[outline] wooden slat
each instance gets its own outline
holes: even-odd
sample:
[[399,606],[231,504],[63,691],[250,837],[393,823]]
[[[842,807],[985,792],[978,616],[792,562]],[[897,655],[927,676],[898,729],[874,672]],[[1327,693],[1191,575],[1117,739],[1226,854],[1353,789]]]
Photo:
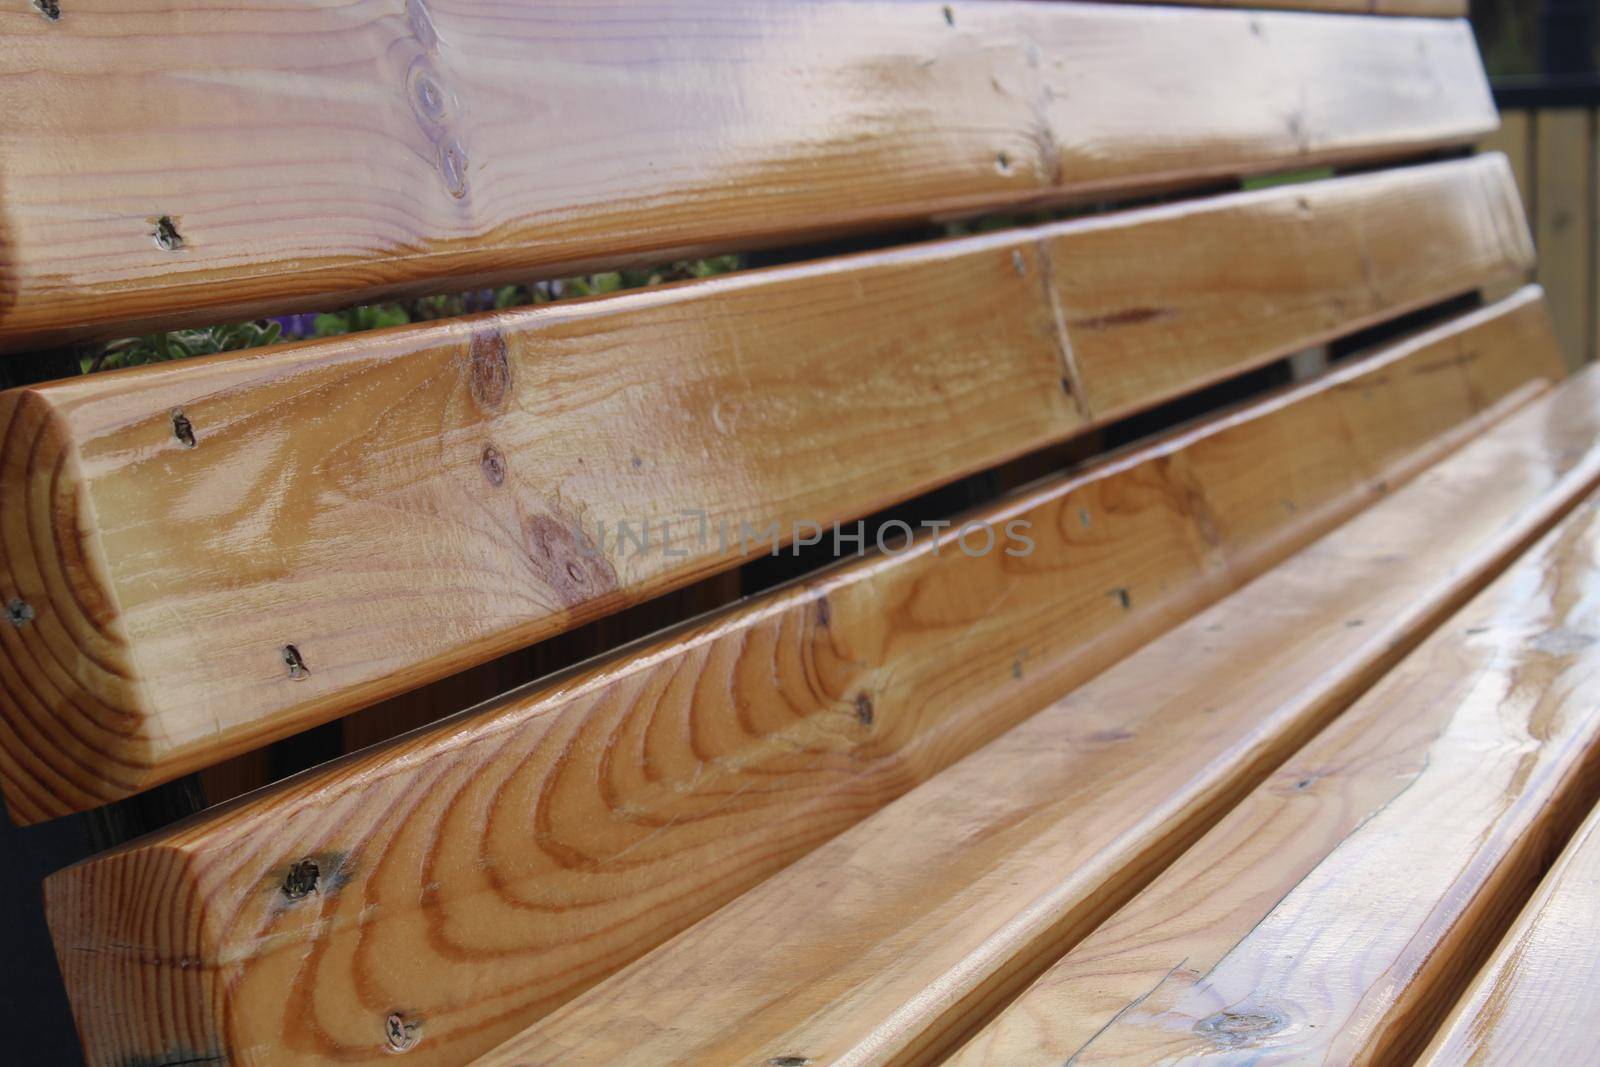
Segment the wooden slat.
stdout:
[[868,0],[709,0],[668,6],[625,0],[561,4],[267,1],[240,8],[190,0],[111,0],[72,6],[54,23],[19,1],[0,10],[0,189],[0,348],[28,347],[75,336],[335,306],[381,295],[431,291],[793,240],[937,216],[1408,152],[1472,140],[1494,126],[1493,106],[1471,36],[1464,22],[1002,0],[940,4]]
[[1450,1065],[1579,1064],[1594,1058],[1597,1037],[1595,1023],[1600,1017],[1600,956],[1593,950],[1600,936],[1600,811],[1596,811],[1583,825],[1454,1011],[1421,1061],[1427,1067],[1446,1067]]
[[1179,203],[1144,216],[1166,220],[1160,252],[1132,248],[1116,214],[1078,224],[1049,244],[1049,264],[1073,359],[1088,409],[1097,417],[1116,415],[1202,387],[1242,369],[1329,339],[1341,328],[1365,325],[1475,287],[1462,285],[1468,277],[1516,279],[1515,263],[1526,272],[1534,263],[1532,241],[1506,158],[1497,154],[1473,162],[1390,171],[1358,180],[1313,183],[1235,199],[1226,210],[1213,201]]
[[[740,559],[739,532],[852,519],[945,481],[1351,329],[1525,270],[1532,254],[1503,159],[1492,157],[1275,190],[708,281],[688,286],[66,382],[0,397],[0,493],[23,504],[0,517],[0,602],[29,605],[27,625],[0,627],[0,654],[16,679],[0,691],[0,776],[13,816],[30,821],[112,800],[683,584]],[[652,550],[618,545],[618,525],[650,522]],[[292,676],[282,657],[293,644],[308,670]],[[175,410],[196,446],[175,437]]]
[[[1033,244],[1008,238],[964,242],[595,301],[78,380],[3,396],[0,480],[13,507],[0,518],[6,577],[0,599],[28,604],[31,620],[0,629],[0,648],[10,666],[0,743],[7,804],[24,821],[98,804],[578,624],[737,560],[741,521],[753,552],[769,525],[856,517],[935,483],[1071,432],[1082,419],[1064,388],[1059,339]],[[618,543],[620,523],[639,535],[650,522],[650,550]],[[292,645],[305,669],[285,665]]]
[[1569,366],[1574,367],[1592,358],[1590,328],[1595,289],[1593,276],[1594,210],[1591,188],[1591,113],[1580,109],[1550,109],[1537,112],[1537,155],[1534,228],[1539,254],[1538,278],[1549,294],[1552,316]]
[[[1496,405],[1532,397],[1555,372],[1543,307],[1532,292],[1459,328],[1445,329],[1286,394],[981,512],[998,532],[996,551],[969,556],[947,535],[901,554],[853,562],[433,729],[242,801],[237,807],[64,872],[47,887],[52,926],[92,1065],[255,1050],[274,1065],[383,1057],[386,1011],[424,1021],[417,1062],[455,1063],[494,1044],[1313,539],[1481,429]],[[283,892],[287,871],[307,857],[319,865],[321,891],[291,902]],[[1013,519],[1030,521],[1031,555],[1005,556],[1004,532]]]
[[[886,1063],[931,1063],[1185,849],[1244,792],[1307,739],[1600,480],[1599,374],[1590,376],[1567,398],[1527,411],[1312,547],[1153,643],[987,747],[780,873],[483,1059],[478,1067],[543,1064]],[[1020,1036],[994,1063],[1069,1062],[1070,1050],[1048,1042],[1034,1054]]]
[[1536,883],[1545,860],[1600,792],[1600,718],[1593,713],[1600,654],[1592,636],[1600,622],[1595,586],[1600,546],[1600,512],[1593,497],[1250,796],[1128,905],[1051,969],[974,1042],[959,1064],[1141,1063],[1251,1058],[1272,1063],[1409,1063]]

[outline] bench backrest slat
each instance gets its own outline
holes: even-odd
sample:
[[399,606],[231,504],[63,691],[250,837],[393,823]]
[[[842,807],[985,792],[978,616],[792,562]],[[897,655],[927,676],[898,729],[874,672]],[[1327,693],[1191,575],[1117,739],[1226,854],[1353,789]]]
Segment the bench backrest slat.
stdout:
[[1504,157],[1495,156],[1233,196],[544,308],[89,378],[0,395],[0,489],[22,505],[0,515],[0,600],[27,605],[28,622],[0,628],[0,654],[21,683],[0,697],[0,769],[12,814],[29,821],[110,801],[670,589],[781,542],[848,521],[947,481],[1357,328],[1525,271],[1533,255]]
[[1495,113],[1470,31],[1463,21],[1002,0],[945,4],[871,0],[721,0],[684,7],[616,0],[578,4],[275,3],[228,7],[189,0],[153,0],[135,5],[76,4],[53,23],[20,2],[0,13],[0,114],[0,349],[34,347],[72,337],[336,306],[387,294],[424,293],[723,249],[767,245],[910,220],[1407,153],[1470,141],[1495,127]]

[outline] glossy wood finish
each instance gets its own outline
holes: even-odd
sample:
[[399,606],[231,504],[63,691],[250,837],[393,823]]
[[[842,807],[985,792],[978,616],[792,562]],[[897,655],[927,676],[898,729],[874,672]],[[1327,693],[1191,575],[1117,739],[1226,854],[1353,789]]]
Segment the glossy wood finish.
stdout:
[[859,0],[704,0],[667,6],[635,0],[506,5],[476,0],[266,0],[240,8],[190,0],[106,0],[67,6],[53,23],[19,0],[0,13],[0,349],[34,347],[69,337],[338,306],[387,294],[444,290],[784,241],[1036,202],[1160,188],[1333,161],[1386,157],[1471,140],[1495,126],[1494,110],[1471,35],[1464,22],[1068,3]]
[[[389,1013],[423,1021],[410,1062],[452,1064],[480,1053],[975,748],[1141,644],[1305,545],[1543,388],[1557,372],[1542,304],[1533,292],[1319,381],[979,513],[998,531],[996,550],[969,556],[947,533],[901,554],[853,562],[505,700],[58,875],[47,886],[51,925],[94,1067],[182,1055],[228,1055],[232,1062],[286,1064],[383,1060]],[[320,891],[288,899],[287,873],[307,858],[318,864]],[[1035,547],[1024,559],[1004,554],[1006,525],[1025,518]]]
[[1600,1018],[1600,958],[1593,949],[1600,936],[1600,811],[1593,812],[1560,857],[1484,969],[1480,971],[1421,1061],[1425,1067],[1450,1067],[1454,1065],[1581,1064],[1594,1058],[1597,1041],[1596,1020]]
[[[1362,515],[766,882],[478,1062],[478,1067],[631,1063],[678,1064],[809,1062],[871,1064],[933,1062],[1193,842],[1231,806],[1600,482],[1600,373],[1591,372],[1567,394],[1527,410]],[[994,1063],[1071,1062],[1056,1045],[1006,1050]]]
[[[24,603],[33,614],[23,627],[0,627],[0,654],[13,678],[0,693],[0,775],[12,815],[27,822],[112,800],[735,564],[771,528],[849,520],[943,482],[1333,336],[1525,270],[1533,255],[1504,160],[1492,157],[1107,216],[1044,228],[735,276],[679,287],[87,379],[0,397],[0,493],[23,504],[0,519],[0,603]],[[647,552],[617,536],[622,523],[653,530]],[[308,669],[285,669],[288,644]],[[178,411],[195,447],[176,436]]]
[[1051,969],[970,1046],[960,1065],[1191,1062],[1278,1064],[1410,1062],[1537,882],[1543,865],[1600,794],[1600,718],[1593,714],[1600,653],[1592,635],[1600,624],[1600,512],[1593,497],[1261,786],[1128,905]]
[[1357,325],[1363,326],[1474,288],[1467,279],[1496,278],[1513,282],[1535,264],[1533,244],[1506,158],[1496,153],[1473,161],[1388,171],[1362,178],[1312,183],[1221,200],[1186,201],[1139,215],[1163,226],[1160,251],[1134,248],[1118,214],[1079,222],[1048,244],[1050,269],[1070,351],[1089,413],[1098,418],[1135,411],[1154,397],[1169,398],[1195,390],[1272,356],[1287,355]]
[[[90,378],[4,395],[0,484],[27,507],[9,508],[0,529],[6,599],[30,605],[32,619],[0,631],[0,649],[14,670],[0,740],[7,802],[16,818],[31,820],[104,802],[607,613],[771,546],[759,531],[856,517],[960,474],[1073,432],[1082,419],[1066,390],[1057,330],[1034,247],[1007,237],[949,244],[616,297]],[[304,669],[285,665],[292,645]]]

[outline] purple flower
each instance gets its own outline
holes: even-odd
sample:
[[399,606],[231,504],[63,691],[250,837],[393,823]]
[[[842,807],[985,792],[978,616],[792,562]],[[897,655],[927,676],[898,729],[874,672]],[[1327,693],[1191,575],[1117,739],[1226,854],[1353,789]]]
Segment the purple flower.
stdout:
[[296,340],[315,336],[315,324],[316,314],[300,314],[275,317],[271,320],[281,324],[284,340]]

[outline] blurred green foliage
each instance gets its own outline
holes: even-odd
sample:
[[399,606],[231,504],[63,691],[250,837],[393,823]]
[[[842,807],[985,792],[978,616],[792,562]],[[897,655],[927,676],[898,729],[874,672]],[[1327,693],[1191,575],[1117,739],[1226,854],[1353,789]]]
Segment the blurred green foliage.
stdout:
[[282,324],[267,320],[145,335],[111,342],[83,359],[85,372],[126,367],[270,345],[279,340],[282,334]]
[[463,315],[604,294],[738,271],[743,260],[735,254],[703,259],[686,260],[646,269],[633,269],[463,293],[352,307],[332,312],[285,316],[259,321],[191,329],[121,339],[87,350],[80,359],[85,372],[134,366],[269,345],[280,342],[328,337],[456,317]]
[[1241,184],[1244,190],[1255,190],[1327,179],[1336,176],[1333,167],[1318,167],[1258,176],[1244,179]]

